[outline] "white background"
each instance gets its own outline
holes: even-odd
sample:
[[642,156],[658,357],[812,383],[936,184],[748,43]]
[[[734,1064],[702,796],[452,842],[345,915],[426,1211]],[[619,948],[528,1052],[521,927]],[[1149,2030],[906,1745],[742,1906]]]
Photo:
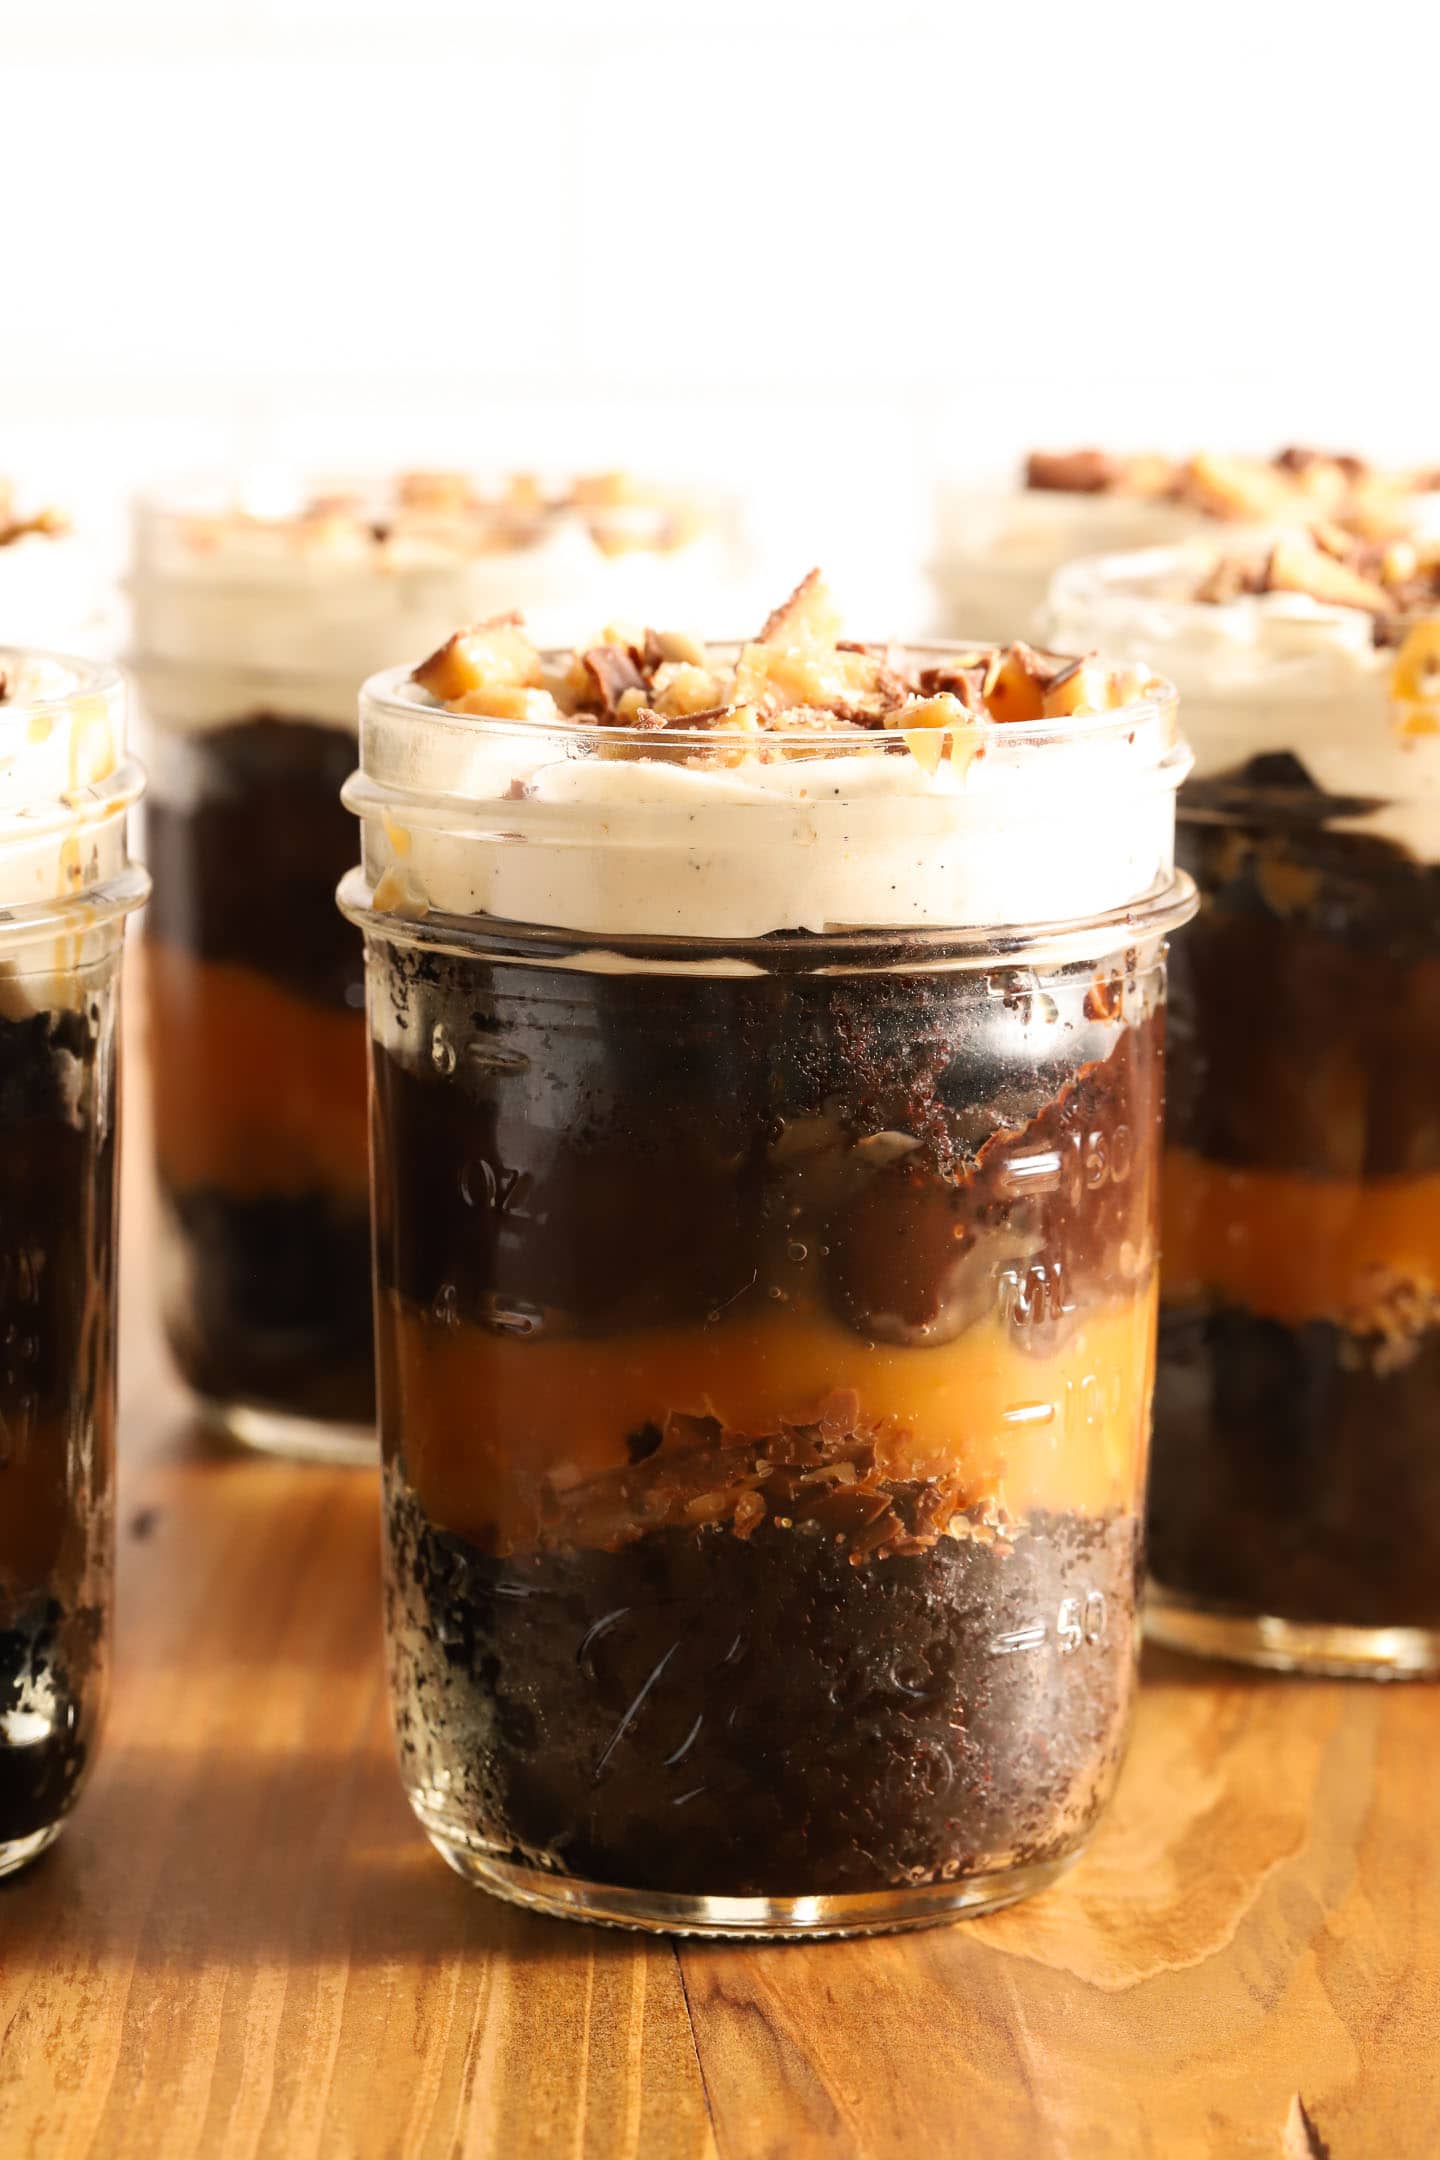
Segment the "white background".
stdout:
[[776,486],[817,525],[906,517],[942,467],[1001,473],[1027,441],[1263,447],[1290,438],[1440,458],[1435,178],[1440,6],[1219,0],[1184,8],[1162,0],[800,6],[793,0],[541,0],[493,7],[436,0],[0,0],[0,467],[128,485],[151,471],[237,460],[433,458],[635,464]]

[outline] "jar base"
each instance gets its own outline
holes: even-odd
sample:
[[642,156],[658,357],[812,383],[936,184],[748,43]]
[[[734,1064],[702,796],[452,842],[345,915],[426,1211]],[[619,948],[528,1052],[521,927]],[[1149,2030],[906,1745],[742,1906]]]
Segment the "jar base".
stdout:
[[375,1467],[378,1462],[378,1442],[375,1428],[351,1423],[325,1421],[251,1401],[203,1396],[196,1398],[198,1415],[207,1427],[246,1449],[296,1460],[322,1463],[334,1466]]
[[508,1902],[553,1917],[644,1932],[718,1938],[789,1940],[902,1932],[994,1911],[1043,1891],[1067,1871],[1085,1848],[1081,1845],[1055,1859],[943,1883],[849,1895],[760,1898],[672,1894],[607,1885],[516,1864],[460,1842],[427,1821],[418,1807],[416,1812],[432,1844],[452,1869],[470,1884]]
[[29,1865],[54,1843],[64,1825],[66,1817],[62,1815],[53,1822],[25,1836],[8,1840],[0,1840],[0,1878],[6,1877]]
[[1277,1616],[1236,1614],[1201,1607],[1152,1584],[1147,1598],[1145,1622],[1147,1637],[1154,1643],[1195,1656],[1217,1658],[1262,1669],[1310,1676],[1385,1680],[1440,1678],[1440,1630],[1403,1627],[1374,1627],[1288,1620]]

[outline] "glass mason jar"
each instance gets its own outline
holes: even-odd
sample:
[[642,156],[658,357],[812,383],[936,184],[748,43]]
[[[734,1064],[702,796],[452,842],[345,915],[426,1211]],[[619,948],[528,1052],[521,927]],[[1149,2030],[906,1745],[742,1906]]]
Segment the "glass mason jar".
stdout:
[[1213,565],[1215,551],[1187,549],[1075,566],[1055,583],[1053,634],[1097,639],[1166,667],[1180,686],[1198,769],[1180,796],[1179,853],[1201,889],[1201,912],[1177,952],[1172,981],[1170,1114],[1164,1185],[1163,1277],[1150,1520],[1151,1632],[1169,1644],[1279,1668],[1383,1676],[1440,1671],[1440,895],[1440,619],[1386,625],[1379,643],[1370,613],[1268,592],[1215,605],[1185,597]]
[[978,488],[953,482],[940,490],[934,574],[944,630],[995,638],[1038,632],[1051,579],[1062,566],[1078,557],[1161,544],[1187,538],[1204,522],[1202,512],[1185,504],[1132,495],[1019,486]]
[[167,1250],[165,1319],[173,1354],[210,1420],[249,1444],[328,1459],[374,1459],[374,1403],[362,964],[359,939],[334,909],[335,886],[354,858],[354,829],[339,792],[354,763],[358,685],[397,653],[437,643],[455,624],[522,605],[576,634],[619,606],[663,542],[677,593],[722,574],[721,539],[619,486],[577,482],[564,509],[527,494],[480,502],[457,475],[428,474],[357,492],[273,491],[249,510],[215,499],[143,504],[137,514],[131,587],[135,670],[144,699],[150,790],[145,827],[156,889],[146,940],[159,1174]]
[[969,770],[879,736],[767,738],[768,763],[716,733],[516,724],[456,715],[392,672],[366,687],[351,804],[363,821],[363,863],[341,890],[367,944],[388,1651],[403,1776],[420,1823],[458,1872],[500,1894],[568,1916],[715,1933],[832,1932],[916,1924],[1042,1888],[1082,1847],[1117,1775],[1130,1705],[1152,1359],[1165,932],[1186,913],[1188,887],[1172,875],[1173,791],[1185,761],[1168,692],[1091,721],[998,728]]
[[1084,450],[1057,454],[1031,453],[1022,485],[986,491],[954,483],[942,488],[938,505],[936,580],[944,601],[943,627],[987,636],[1041,632],[1051,580],[1075,559],[1144,550],[1198,539],[1218,525],[1244,533],[1334,519],[1349,531],[1380,534],[1407,530],[1434,505],[1435,473],[1374,468],[1349,455],[1291,447],[1269,457],[1204,452],[1186,459]]
[[113,1557],[118,999],[125,916],[144,900],[148,880],[127,858],[125,813],[140,795],[140,769],[124,755],[124,692],[113,669],[0,647],[0,1215],[5,1227],[0,1259],[0,1876],[26,1863],[56,1838],[93,1760],[105,1688]]

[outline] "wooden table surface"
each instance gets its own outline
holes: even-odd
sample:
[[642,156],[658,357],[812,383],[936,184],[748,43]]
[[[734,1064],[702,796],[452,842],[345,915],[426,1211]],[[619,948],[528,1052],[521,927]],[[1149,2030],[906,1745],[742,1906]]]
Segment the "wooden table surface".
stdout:
[[112,1711],[94,1782],[53,1854],[0,1889],[0,2157],[60,2160],[495,2156],[493,2160],[826,2160],[1269,2155],[1284,2160],[1434,2160],[1440,2145],[1440,1688],[1282,1682],[1151,1655],[1128,1763],[1114,1809],[1079,1868],[1046,1896],[997,1916],[900,1937],[802,1945],[702,1945],[578,1927],[517,1912],[466,1887],[434,1855],[408,1814],[393,1762],[380,1664],[375,1475],[269,1463],[210,1450],[193,1429],[157,1342],[142,1118],[131,1114],[125,1259],[119,1610]]

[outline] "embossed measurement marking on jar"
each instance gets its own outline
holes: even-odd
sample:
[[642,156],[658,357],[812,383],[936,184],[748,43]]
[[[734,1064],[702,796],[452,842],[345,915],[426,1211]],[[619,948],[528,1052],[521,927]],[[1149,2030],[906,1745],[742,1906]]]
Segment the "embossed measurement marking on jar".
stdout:
[[1123,1383],[1119,1374],[1102,1376],[1090,1374],[1064,1380],[1057,1397],[1029,1399],[1010,1404],[1000,1412],[1000,1421],[1008,1427],[1030,1427],[1055,1424],[1057,1441],[1065,1435],[1092,1430],[1119,1414],[1123,1398]]
[[1051,1423],[1056,1416],[1057,1406],[1052,1400],[1038,1400],[1010,1405],[1002,1413],[1002,1421],[1008,1425],[1030,1426]]
[[1061,1155],[1056,1149],[1046,1149],[1010,1156],[1004,1166],[1004,1182],[1028,1194],[1057,1190],[1061,1183]]
[[1001,1269],[997,1283],[997,1305],[1001,1318],[1019,1330],[1029,1329],[1037,1333],[1048,1324],[1058,1322],[1075,1310],[1075,1303],[1066,1293],[1063,1262],[1058,1257],[1050,1260],[1035,1259],[1022,1266],[1011,1264]]
[[462,1166],[459,1183],[463,1201],[472,1208],[486,1207],[497,1214],[529,1220],[521,1206],[532,1182],[529,1174],[515,1169],[496,1168],[488,1159],[477,1157],[467,1160]]
[[996,1635],[987,1646],[991,1656],[1015,1654],[1043,1648],[1053,1635],[1059,1654],[1069,1656],[1086,1644],[1097,1646],[1105,1641],[1108,1623],[1108,1613],[1104,1592],[1092,1589],[1084,1593],[1070,1596],[1061,1601],[1053,1623],[1042,1616],[1015,1629]]

